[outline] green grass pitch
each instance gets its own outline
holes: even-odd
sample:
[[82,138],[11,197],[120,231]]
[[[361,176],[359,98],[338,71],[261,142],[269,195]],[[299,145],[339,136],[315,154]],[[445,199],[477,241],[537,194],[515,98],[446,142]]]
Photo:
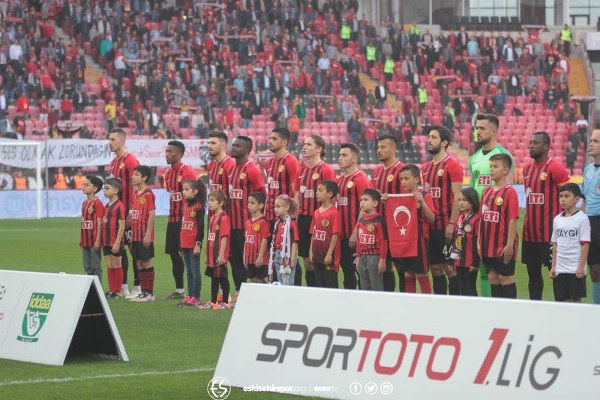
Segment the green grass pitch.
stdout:
[[[123,300],[110,301],[111,309],[130,359],[129,363],[85,358],[68,359],[62,368],[5,360],[0,360],[0,399],[110,399],[133,398],[156,399],[182,398],[209,399],[205,388],[213,375],[232,310],[204,311],[177,308],[175,300],[161,300],[173,290],[170,260],[163,252],[166,218],[160,216],[157,220],[155,249],[157,254],[155,259],[157,300],[151,303],[133,303]],[[74,218],[37,220],[0,220],[0,269],[23,270],[45,272],[83,273],[80,251],[78,247],[79,235],[79,220]],[[289,395],[261,393],[248,393],[235,388],[228,399],[280,399],[296,397]],[[526,266],[517,264],[517,282],[519,298],[528,298]],[[208,278],[204,278],[202,284],[202,300],[206,302],[210,289]],[[550,280],[545,278],[544,300],[552,300]],[[38,378],[41,382],[33,383]]]

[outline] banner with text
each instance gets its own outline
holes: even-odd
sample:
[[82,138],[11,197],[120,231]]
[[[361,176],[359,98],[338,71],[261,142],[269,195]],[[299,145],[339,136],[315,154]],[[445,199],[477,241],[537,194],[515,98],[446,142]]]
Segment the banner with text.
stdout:
[[[600,331],[600,308],[595,306],[452,296],[448,297],[251,284],[244,284],[227,331],[213,381],[229,383],[246,391],[265,391],[340,399],[431,399],[435,398],[503,400],[556,399],[596,399],[600,390],[600,348],[590,341],[590,333]],[[257,312],[268,304],[269,312]]]
[[[108,140],[78,139],[52,139],[42,143],[42,167],[70,167],[101,166],[108,165],[114,157],[108,146]],[[167,166],[165,159],[165,151],[169,140],[155,139],[129,139],[126,143],[128,150],[138,158],[140,164],[152,166]],[[35,168],[37,149],[29,146],[18,146],[19,141],[13,141],[17,146],[0,146],[0,164],[22,168]],[[183,160],[187,164],[195,167],[207,165],[210,160],[206,139],[199,139],[195,140],[180,140],[187,147]]]

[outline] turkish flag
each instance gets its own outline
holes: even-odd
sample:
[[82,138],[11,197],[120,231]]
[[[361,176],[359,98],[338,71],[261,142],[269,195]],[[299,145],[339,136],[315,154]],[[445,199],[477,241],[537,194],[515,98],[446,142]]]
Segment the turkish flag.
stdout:
[[388,194],[385,206],[385,218],[387,229],[391,256],[394,258],[399,258],[416,257],[418,253],[418,224],[420,223],[417,210],[417,201],[413,194]]

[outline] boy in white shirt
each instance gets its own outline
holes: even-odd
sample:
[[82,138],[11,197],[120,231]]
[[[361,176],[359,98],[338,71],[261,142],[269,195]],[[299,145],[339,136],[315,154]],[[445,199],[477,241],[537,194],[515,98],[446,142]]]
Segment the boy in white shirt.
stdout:
[[586,285],[585,280],[587,255],[589,251],[591,230],[588,216],[576,206],[582,195],[580,187],[573,183],[569,183],[559,188],[559,202],[564,211],[554,218],[551,242],[553,243],[552,264],[549,277],[554,280],[553,284],[555,300],[559,302],[581,302],[582,298],[586,297]]

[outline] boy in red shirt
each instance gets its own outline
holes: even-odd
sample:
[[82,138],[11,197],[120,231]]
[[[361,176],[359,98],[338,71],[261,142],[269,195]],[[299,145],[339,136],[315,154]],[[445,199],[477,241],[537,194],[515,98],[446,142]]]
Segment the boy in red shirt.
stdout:
[[121,297],[120,291],[123,279],[123,270],[121,264],[121,259],[124,247],[124,239],[126,211],[124,205],[119,199],[119,194],[122,189],[121,181],[115,178],[108,178],[103,185],[104,195],[110,200],[104,210],[102,232],[102,237],[103,253],[105,257],[107,265],[107,273],[109,284],[109,290],[106,294],[108,299],[116,299]]
[[84,272],[89,275],[96,275],[102,282],[101,254],[100,250],[102,241],[102,220],[104,212],[104,206],[100,200],[96,195],[102,189],[103,181],[95,176],[91,175],[85,177],[82,190],[87,198],[82,204],[82,211],[80,245],[82,251]]
[[254,192],[249,194],[248,199],[248,210],[250,213],[250,218],[245,221],[245,241],[243,255],[244,265],[248,272],[248,276],[253,283],[266,283],[268,280],[268,274],[267,269],[269,258],[269,253],[267,249],[268,241],[270,237],[270,227],[268,222],[263,214],[263,210],[266,202],[266,196],[261,192]]
[[317,201],[322,205],[313,213],[313,220],[310,229],[311,239],[309,255],[309,260],[314,266],[316,287],[321,287],[338,288],[338,280],[337,273],[339,269],[340,261],[340,244],[339,237],[341,230],[341,220],[339,212],[333,204],[333,200],[338,194],[338,184],[331,180],[322,180],[317,187],[316,195]]

